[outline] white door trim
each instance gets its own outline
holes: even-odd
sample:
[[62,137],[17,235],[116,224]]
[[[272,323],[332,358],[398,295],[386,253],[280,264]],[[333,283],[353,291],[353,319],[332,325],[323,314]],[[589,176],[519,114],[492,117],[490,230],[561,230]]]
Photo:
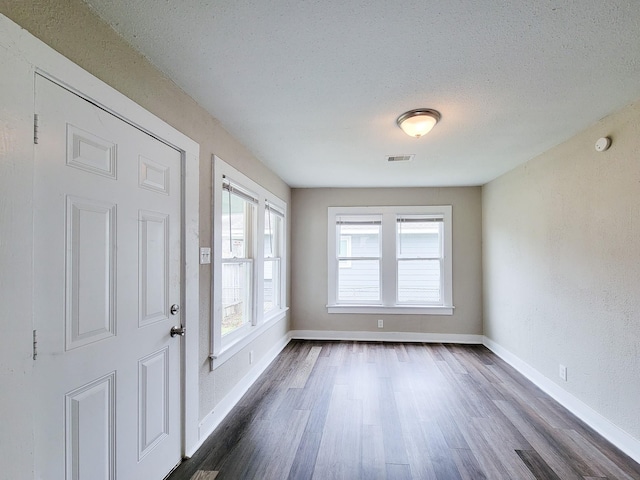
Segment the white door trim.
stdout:
[[[183,432],[183,456],[192,456],[198,444],[199,393],[198,388],[199,310],[199,255],[198,235],[199,213],[199,145],[195,142],[105,83],[98,79],[51,48],[0,13],[0,46],[33,66],[33,70],[48,77],[70,90],[181,151],[183,162],[183,301],[184,323],[187,330],[182,350]],[[35,76],[24,86],[34,92]],[[33,148],[31,148],[31,156],[23,160],[33,167]],[[24,106],[33,113],[33,104]],[[32,280],[29,291],[33,292]]]

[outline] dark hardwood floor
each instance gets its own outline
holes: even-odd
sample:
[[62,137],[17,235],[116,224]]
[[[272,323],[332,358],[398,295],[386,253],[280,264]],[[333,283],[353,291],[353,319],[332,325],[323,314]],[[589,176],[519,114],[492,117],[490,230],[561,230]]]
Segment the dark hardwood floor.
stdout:
[[640,466],[602,438],[483,346],[387,343],[292,341],[274,361],[192,459],[185,461],[168,480],[323,479],[435,479],[443,480],[516,479],[572,480],[599,479],[640,479]]

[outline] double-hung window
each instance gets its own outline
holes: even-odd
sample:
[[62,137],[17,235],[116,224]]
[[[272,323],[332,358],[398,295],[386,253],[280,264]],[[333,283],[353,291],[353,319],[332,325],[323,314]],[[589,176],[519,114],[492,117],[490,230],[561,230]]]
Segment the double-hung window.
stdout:
[[444,261],[443,251],[444,229],[444,219],[442,215],[421,215],[396,215],[397,281],[397,303],[405,305],[440,305],[443,299]]
[[264,260],[263,283],[264,292],[263,297],[263,313],[267,317],[281,309],[282,305],[282,298],[281,291],[283,238],[284,226],[284,213],[277,207],[266,201],[264,228]]
[[258,201],[252,194],[225,179],[223,186],[223,191],[221,207],[222,211],[222,253],[221,257],[222,273],[221,285],[222,293],[222,309],[221,332],[223,337],[239,332],[253,322],[253,289],[255,238],[256,208]]
[[386,206],[382,207],[329,207],[328,212],[328,313],[373,313],[432,314],[449,315],[453,313],[452,274],[451,206],[427,206],[405,207]]
[[286,217],[287,207],[286,203],[217,157],[214,157],[213,220],[212,283],[213,297],[211,331],[211,357],[213,368],[225,361],[263,331],[271,321],[282,319],[286,314]]
[[337,298],[340,303],[349,304],[375,304],[380,301],[381,243],[381,215],[338,215],[335,220],[336,224],[336,240],[339,246],[337,258],[338,266],[337,274],[338,278]]

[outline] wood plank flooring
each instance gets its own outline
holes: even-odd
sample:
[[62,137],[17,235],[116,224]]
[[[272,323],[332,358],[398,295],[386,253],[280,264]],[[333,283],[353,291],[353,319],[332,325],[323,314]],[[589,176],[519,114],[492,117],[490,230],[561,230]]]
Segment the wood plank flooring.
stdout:
[[292,341],[274,361],[196,454],[172,473],[168,480],[232,480],[377,479],[498,480],[503,479],[534,480],[640,479],[640,466],[602,438],[483,346],[389,343]]

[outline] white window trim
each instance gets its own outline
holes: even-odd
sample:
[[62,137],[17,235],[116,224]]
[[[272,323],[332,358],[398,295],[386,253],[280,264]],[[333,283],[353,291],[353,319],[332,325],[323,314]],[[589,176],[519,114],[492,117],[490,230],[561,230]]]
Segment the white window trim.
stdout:
[[[328,313],[396,314],[452,315],[454,310],[453,302],[452,255],[452,208],[449,204],[442,206],[390,206],[368,207],[328,207],[328,298],[327,309]],[[442,303],[435,305],[400,304],[396,303],[397,272],[396,267],[396,218],[400,215],[441,215],[443,219],[443,250]],[[336,217],[340,215],[373,215],[382,214],[382,230],[381,301],[377,304],[354,304],[337,302],[337,291],[338,277]]]
[[[211,369],[215,369],[229,359],[279,320],[285,317],[288,310],[286,303],[287,204],[282,200],[218,157],[213,155],[213,209],[212,236],[213,240],[212,259],[212,293],[210,355]],[[218,207],[222,205],[223,183],[225,179],[256,196],[257,202],[255,236],[253,243],[253,283],[252,318],[248,324],[233,332],[223,338],[221,333],[222,311],[222,211]],[[263,256],[264,212],[267,203],[283,215],[281,249],[280,309],[271,310],[265,315],[262,308],[264,291],[262,287],[264,268]]]

